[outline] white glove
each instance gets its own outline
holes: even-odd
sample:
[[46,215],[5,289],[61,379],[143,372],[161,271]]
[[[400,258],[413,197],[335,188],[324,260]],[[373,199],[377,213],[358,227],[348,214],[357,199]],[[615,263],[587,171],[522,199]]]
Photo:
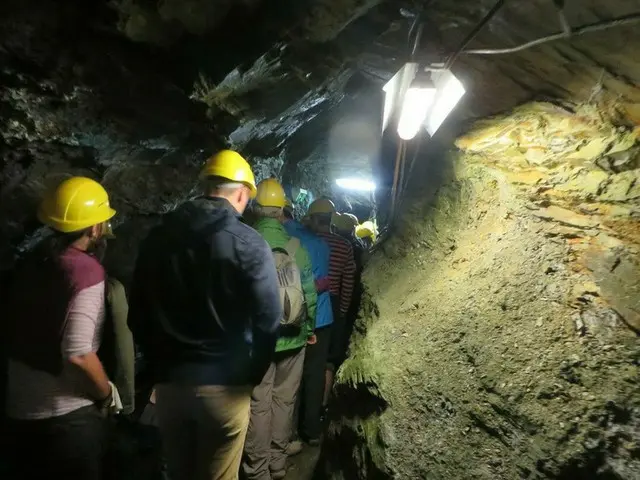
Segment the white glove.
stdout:
[[116,386],[111,382],[109,382],[112,390],[112,400],[109,406],[109,413],[113,414],[117,414],[123,410],[123,405],[118,391]]

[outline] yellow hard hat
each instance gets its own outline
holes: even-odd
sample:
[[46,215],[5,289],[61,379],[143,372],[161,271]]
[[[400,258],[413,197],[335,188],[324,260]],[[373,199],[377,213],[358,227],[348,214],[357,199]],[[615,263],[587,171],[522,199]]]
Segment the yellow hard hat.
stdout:
[[366,221],[356,227],[356,236],[360,238],[371,237],[374,242],[376,238],[376,229],[372,221]]
[[215,176],[227,179],[233,182],[241,183],[247,186],[251,191],[251,198],[255,198],[257,191],[254,175],[248,162],[237,152],[230,150],[222,150],[208,159],[200,174],[201,177]]
[[334,203],[330,199],[326,198],[321,198],[314,201],[310,206],[308,211],[309,215],[326,214],[334,214],[336,211]]
[[91,179],[83,177],[72,177],[59,184],[56,189],[49,191],[45,196],[38,210],[37,216],[40,221],[58,231],[65,233],[75,232],[105,222],[113,217],[116,211],[110,207],[108,195],[105,189],[97,182]]
[[257,187],[257,192],[256,201],[260,206],[267,207],[272,207],[283,208],[286,204],[286,199],[284,190],[280,183],[274,178],[268,178],[260,182]]
[[332,223],[338,231],[348,232],[352,232],[358,223],[356,218],[355,222],[348,214],[342,213],[337,213],[332,215]]

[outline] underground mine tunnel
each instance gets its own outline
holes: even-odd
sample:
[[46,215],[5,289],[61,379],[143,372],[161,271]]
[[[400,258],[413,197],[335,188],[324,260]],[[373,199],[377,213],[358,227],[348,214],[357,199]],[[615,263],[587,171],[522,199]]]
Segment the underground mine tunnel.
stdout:
[[[225,147],[240,152],[249,160],[257,181],[272,177],[281,181],[301,217],[313,199],[329,196],[340,210],[374,222],[380,234],[368,253],[362,279],[362,298],[345,361],[335,375],[323,444],[291,458],[286,479],[640,479],[640,90],[640,2],[625,0],[241,0],[134,0],[86,1],[6,0],[0,3],[0,267],[5,295],[18,262],[51,233],[35,217],[43,192],[70,176],[90,177],[105,186],[116,214],[104,265],[129,290],[140,243],[165,214],[198,195],[198,172],[209,156]],[[164,478],[142,465],[157,447],[133,443],[123,448],[124,466],[117,478]]]

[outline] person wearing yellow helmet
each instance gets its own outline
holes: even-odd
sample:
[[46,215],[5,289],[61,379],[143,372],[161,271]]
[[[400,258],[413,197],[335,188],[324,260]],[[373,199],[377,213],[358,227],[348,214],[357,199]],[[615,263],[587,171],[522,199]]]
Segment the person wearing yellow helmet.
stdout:
[[353,235],[356,225],[358,225],[358,219],[354,215],[347,213],[337,213],[332,216],[332,225],[337,233],[341,235],[349,237],[348,240]]
[[284,229],[293,237],[298,238],[303,246],[309,253],[311,260],[313,276],[317,297],[316,318],[314,336],[310,340],[306,348],[302,377],[302,384],[299,394],[300,398],[298,414],[300,421],[293,424],[300,426],[299,433],[296,428],[292,431],[293,437],[286,452],[289,456],[302,452],[303,444],[298,437],[311,443],[318,442],[322,431],[321,413],[323,404],[325,381],[325,371],[331,338],[331,325],[333,321],[333,314],[329,289],[330,285],[329,272],[330,249],[327,243],[308,227],[311,217],[307,216],[299,222],[295,220],[292,213],[288,215],[286,207]]
[[[336,211],[334,203],[329,199],[321,198],[311,204],[309,210],[311,229],[330,246],[329,283],[333,313],[333,322],[331,328],[331,337],[328,355],[327,368],[329,372],[325,386],[325,396],[324,403],[326,404],[332,381],[332,374],[343,360],[344,353],[341,348],[345,319],[352,301],[356,277],[356,267],[352,245],[348,241],[336,234],[332,233],[332,218]],[[318,440],[312,439],[313,444]]]
[[361,224],[357,226],[355,232],[357,237],[363,240],[368,248],[375,242],[377,235],[377,229],[372,221],[366,221]]
[[98,182],[85,177],[71,177],[46,193],[38,211],[38,219],[55,231],[18,267],[7,307],[8,329],[7,337],[9,349],[6,407],[16,458],[29,458],[34,450],[56,452],[51,455],[40,456],[37,462],[20,462],[21,473],[30,478],[42,478],[53,475],[58,478],[81,479],[100,479],[105,427],[103,413],[111,406],[114,390],[97,355],[105,316],[105,271],[94,253],[102,243],[108,230],[107,222],[117,213],[110,206],[108,194]]
[[129,324],[136,342],[152,369],[152,378],[156,383],[156,410],[170,477],[176,480],[212,478],[225,479],[237,478],[249,419],[252,388],[261,382],[272,362],[283,312],[274,260],[269,246],[259,233],[240,220],[249,200],[258,194],[254,175],[248,162],[236,151],[222,150],[208,159],[201,173],[204,195],[184,203],[163,217],[162,222],[152,230],[140,246],[130,293]]
[[280,335],[275,348],[276,355],[261,383],[254,389],[252,397],[250,426],[246,441],[242,469],[247,480],[284,478],[286,471],[287,448],[289,444],[296,396],[300,385],[307,343],[314,338],[317,296],[309,253],[298,238],[290,236],[284,228],[285,217],[284,210],[286,203],[285,193],[280,183],[274,177],[261,181],[257,188],[256,205],[254,212],[258,218],[252,227],[262,235],[272,250],[278,272],[278,281],[285,312],[280,330]]

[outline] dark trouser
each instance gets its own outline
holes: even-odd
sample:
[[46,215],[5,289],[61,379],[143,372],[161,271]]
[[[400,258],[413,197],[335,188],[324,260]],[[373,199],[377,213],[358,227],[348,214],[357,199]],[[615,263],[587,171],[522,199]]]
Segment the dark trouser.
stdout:
[[346,340],[344,339],[345,327],[345,316],[340,311],[340,297],[333,295],[331,297],[331,302],[333,313],[333,324],[331,328],[331,337],[328,358],[328,363],[336,370],[344,360],[346,351]]
[[10,473],[9,480],[38,480],[50,478],[70,480],[98,480],[102,478],[103,458],[106,445],[106,421],[94,405],[78,409],[65,415],[41,420],[9,420],[7,433],[11,439]]
[[322,432],[321,417],[325,383],[325,372],[331,339],[331,334],[332,326],[325,326],[315,330],[316,340],[316,344],[306,346],[306,354],[303,371],[303,380],[301,394],[301,398],[300,427],[302,436],[306,439],[315,439],[319,438]]

